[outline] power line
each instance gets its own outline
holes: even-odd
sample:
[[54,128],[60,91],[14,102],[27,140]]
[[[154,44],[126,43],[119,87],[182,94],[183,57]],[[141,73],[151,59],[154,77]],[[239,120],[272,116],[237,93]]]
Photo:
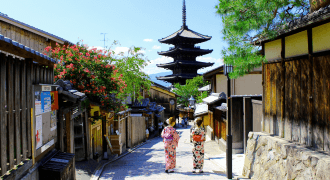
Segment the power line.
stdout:
[[106,41],[105,36],[107,33],[101,33],[101,36],[103,34],[104,35],[104,39],[100,41],[104,41],[104,49],[106,49],[105,42],[109,40],[107,39]]

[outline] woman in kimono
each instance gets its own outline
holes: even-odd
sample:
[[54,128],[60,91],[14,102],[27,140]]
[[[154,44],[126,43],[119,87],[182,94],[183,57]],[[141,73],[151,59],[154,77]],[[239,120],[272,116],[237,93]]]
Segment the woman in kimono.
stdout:
[[203,120],[200,118],[199,117],[196,121],[196,125],[192,130],[191,134],[193,138],[192,137],[193,146],[194,146],[192,150],[193,156],[193,171],[191,172],[195,173],[197,168],[200,171],[198,172],[203,173],[204,155],[204,148],[205,134],[205,130],[202,126]]
[[163,139],[165,151],[165,171],[166,173],[171,172],[171,173],[174,172],[174,168],[176,167],[176,147],[178,147],[178,142],[180,138],[175,128],[172,127],[175,125],[175,120],[172,116],[168,121],[170,121],[168,123],[169,125],[164,128],[162,132],[161,136]]

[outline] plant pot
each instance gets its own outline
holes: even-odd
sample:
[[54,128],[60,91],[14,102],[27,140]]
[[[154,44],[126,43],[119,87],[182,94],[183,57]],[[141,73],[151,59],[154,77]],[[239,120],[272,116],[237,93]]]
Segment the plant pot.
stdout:
[[330,4],[330,0],[309,0],[311,6],[310,8],[310,12],[312,12],[317,11],[317,10]]

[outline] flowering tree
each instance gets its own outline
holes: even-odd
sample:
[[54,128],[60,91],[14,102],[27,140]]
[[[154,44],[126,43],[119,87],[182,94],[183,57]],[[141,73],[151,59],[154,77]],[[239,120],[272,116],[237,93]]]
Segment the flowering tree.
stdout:
[[[87,96],[92,97],[97,97],[100,101],[103,107],[112,110],[118,111],[118,104],[116,104],[114,98],[109,97],[112,94],[118,94],[123,93],[127,85],[122,79],[123,75],[118,73],[118,69],[115,65],[111,65],[109,60],[111,53],[107,51],[99,50],[95,48],[89,49],[87,45],[82,46],[78,43],[77,45],[65,45],[61,46],[57,44],[53,50],[50,46],[44,49],[48,52],[51,52],[52,57],[60,60],[59,63],[54,65],[54,69],[55,81],[59,79],[68,80],[72,83],[77,90],[84,92]],[[121,98],[117,96],[116,98]]]

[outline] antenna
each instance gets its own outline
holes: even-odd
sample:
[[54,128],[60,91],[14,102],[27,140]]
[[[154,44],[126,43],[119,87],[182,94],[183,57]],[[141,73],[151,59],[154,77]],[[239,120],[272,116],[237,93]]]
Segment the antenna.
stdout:
[[104,49],[106,49],[105,42],[109,40],[107,39],[106,41],[105,36],[107,33],[101,33],[101,36],[103,34],[104,35],[104,39],[100,41],[104,41]]

